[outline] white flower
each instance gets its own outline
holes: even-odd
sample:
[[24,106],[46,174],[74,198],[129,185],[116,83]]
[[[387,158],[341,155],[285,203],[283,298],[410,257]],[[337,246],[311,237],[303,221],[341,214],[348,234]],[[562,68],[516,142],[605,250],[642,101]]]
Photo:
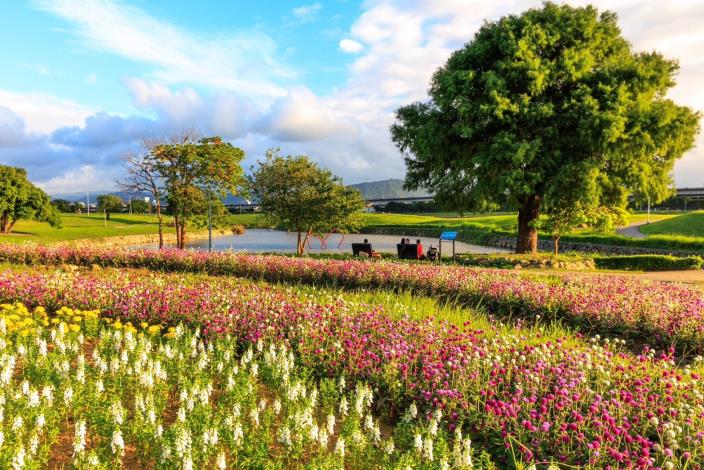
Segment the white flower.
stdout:
[[421,435],[417,433],[414,437],[414,448],[415,448],[417,452],[421,452],[423,448],[423,439]]
[[123,456],[124,450],[124,441],[121,433],[119,429],[113,432],[111,443],[111,449],[114,454],[119,457]]
[[344,416],[347,416],[348,412],[348,404],[346,396],[343,396],[340,401],[339,408],[339,413]]
[[431,438],[427,438],[424,442],[423,447],[423,454],[424,458],[431,462],[432,462],[434,458],[433,453],[433,441]]
[[225,455],[224,451],[220,451],[217,456],[216,463],[218,470],[225,470],[227,467],[226,455]]
[[46,422],[45,417],[43,414],[40,414],[36,419],[36,428],[39,430],[43,429],[44,426]]
[[11,464],[13,469],[14,470],[19,470],[24,468],[25,462],[26,452],[23,446],[20,445],[19,449],[17,451],[14,456]]
[[19,430],[23,425],[23,418],[19,415],[14,418],[12,426],[12,430],[15,431]]
[[334,434],[335,424],[336,420],[334,415],[332,414],[328,414],[327,419],[327,424],[326,422],[327,427],[327,431],[330,435]]
[[82,454],[85,450],[86,428],[86,424],[84,420],[79,420],[75,425],[75,432],[74,437],[73,448],[74,456]]
[[334,451],[335,453],[336,454],[342,458],[344,458],[345,454],[345,442],[343,437],[341,437],[337,440]]
[[418,412],[417,407],[415,403],[412,403],[409,408],[409,412],[410,418],[415,419],[417,416]]
[[279,434],[279,439],[278,439],[280,443],[287,447],[289,447],[292,445],[291,434],[290,430],[287,426],[283,426]]
[[70,386],[64,390],[63,398],[66,405],[70,405],[71,402],[73,397],[73,390]]

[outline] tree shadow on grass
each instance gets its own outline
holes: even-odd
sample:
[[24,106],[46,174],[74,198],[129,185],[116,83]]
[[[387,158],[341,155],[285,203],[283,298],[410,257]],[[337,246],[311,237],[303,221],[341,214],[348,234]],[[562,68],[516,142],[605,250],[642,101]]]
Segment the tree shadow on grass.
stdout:
[[156,218],[154,221],[148,220],[136,220],[128,218],[125,218],[118,216],[111,215],[110,219],[108,219],[108,223],[114,222],[126,225],[157,225]]

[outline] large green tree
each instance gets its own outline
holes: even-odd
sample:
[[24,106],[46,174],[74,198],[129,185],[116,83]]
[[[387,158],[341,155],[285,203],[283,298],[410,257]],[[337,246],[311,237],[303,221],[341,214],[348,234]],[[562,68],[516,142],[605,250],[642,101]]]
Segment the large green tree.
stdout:
[[252,173],[249,178],[249,184],[252,194],[270,222],[297,233],[297,254],[302,255],[309,239],[314,233],[347,232],[359,227],[359,213],[364,206],[364,201],[359,191],[344,185],[339,177],[334,176],[330,171],[319,167],[306,156],[280,156],[277,148],[267,151],[267,156]]
[[518,208],[517,252],[537,251],[537,222],[542,209],[559,206],[565,192],[599,206],[624,207],[629,194],[641,191],[660,196],[670,184],[674,162],[692,147],[698,130],[699,114],[665,97],[674,84],[679,65],[656,52],[636,53],[622,36],[614,12],[601,12],[591,6],[582,8],[546,3],[543,7],[484,24],[469,44],[452,54],[447,63],[434,74],[429,92],[430,100],[405,106],[397,110],[397,122],[392,127],[392,138],[405,155],[407,167],[406,186],[411,189],[425,187],[434,193],[438,202],[451,209],[484,209],[493,205],[509,203]]
[[60,226],[60,218],[57,210],[51,203],[49,196],[43,191],[35,186],[28,180],[26,171],[21,168],[0,165],[0,233],[9,234],[18,220],[34,220],[48,223],[52,226]]
[[168,205],[169,212],[173,215],[177,238],[177,247],[185,248],[187,226],[189,222],[201,225],[210,205],[214,214],[221,218],[226,211],[221,199],[230,194],[237,194],[244,181],[243,171],[240,163],[244,156],[243,151],[218,137],[203,138],[197,141],[189,135],[184,134],[184,139],[180,142],[156,145],[151,150],[151,159],[154,172],[159,176]]

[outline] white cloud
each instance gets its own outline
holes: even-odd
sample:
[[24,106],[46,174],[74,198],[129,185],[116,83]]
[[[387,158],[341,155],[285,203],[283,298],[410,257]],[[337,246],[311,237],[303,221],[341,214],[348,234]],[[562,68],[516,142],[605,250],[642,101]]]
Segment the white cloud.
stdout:
[[120,176],[119,168],[113,168],[111,171],[105,168],[99,168],[94,165],[86,164],[49,179],[38,184],[43,190],[50,194],[70,192],[70,193],[87,191],[96,192],[104,191],[107,189],[104,181],[113,181]]
[[336,113],[307,88],[301,87],[290,90],[288,96],[276,101],[257,130],[261,132],[283,141],[307,141],[320,140],[334,135],[354,133],[354,129],[346,118]]
[[362,51],[364,47],[361,43],[350,39],[344,39],[339,42],[339,47],[342,52],[353,54],[354,53],[358,53]]
[[278,79],[289,79],[295,77],[296,73],[281,63],[277,55],[277,45],[267,34],[256,30],[236,31],[211,35],[201,35],[190,32],[162,20],[150,16],[141,9],[118,2],[107,0],[35,0],[34,4],[40,9],[54,14],[76,25],[75,33],[90,47],[154,66],[152,78],[170,84],[183,84],[202,85],[218,89],[233,90],[263,99],[285,95],[285,89],[276,83]]
[[297,18],[304,21],[309,21],[313,20],[316,15],[322,8],[322,4],[317,2],[312,4],[300,6],[293,9],[293,15]]
[[88,75],[85,80],[87,84],[93,85],[97,83],[97,75],[96,73],[92,73]]
[[44,93],[18,93],[0,89],[0,105],[11,110],[15,114],[24,121],[27,132],[46,134],[61,127],[73,125],[80,125],[86,117],[96,112],[94,108]]

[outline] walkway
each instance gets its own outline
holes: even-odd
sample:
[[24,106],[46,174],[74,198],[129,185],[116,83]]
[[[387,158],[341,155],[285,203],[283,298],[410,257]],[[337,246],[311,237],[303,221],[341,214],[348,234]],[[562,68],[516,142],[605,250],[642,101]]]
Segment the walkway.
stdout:
[[617,228],[616,230],[618,234],[631,238],[644,238],[647,236],[641,232],[639,227],[648,223],[644,221],[641,221],[621,228]]

